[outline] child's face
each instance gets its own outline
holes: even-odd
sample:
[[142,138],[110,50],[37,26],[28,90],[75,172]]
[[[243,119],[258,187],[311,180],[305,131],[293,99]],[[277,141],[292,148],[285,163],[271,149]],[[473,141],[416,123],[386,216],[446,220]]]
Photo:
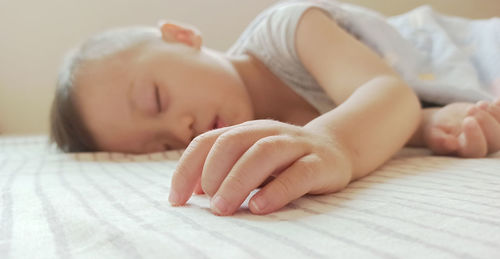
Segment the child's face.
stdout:
[[100,150],[133,153],[146,153],[186,147],[195,136],[218,127],[229,126],[253,119],[253,111],[250,98],[243,83],[229,61],[216,56],[206,49],[195,49],[185,45],[168,43],[159,41],[149,42],[106,59],[87,62],[77,76],[75,91],[78,105],[84,121],[95,140]]

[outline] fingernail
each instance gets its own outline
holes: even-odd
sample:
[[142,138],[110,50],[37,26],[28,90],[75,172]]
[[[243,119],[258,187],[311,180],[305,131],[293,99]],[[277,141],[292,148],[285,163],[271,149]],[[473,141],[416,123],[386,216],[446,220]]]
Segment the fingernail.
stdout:
[[178,205],[179,203],[179,196],[177,192],[173,191],[171,191],[169,195],[169,199],[168,197],[169,202],[173,205]]
[[258,197],[257,197],[251,201],[251,206],[258,212],[262,212],[268,204],[267,200],[264,197],[260,196]]
[[475,114],[476,112],[477,114],[478,109],[474,106],[470,107],[467,111],[467,115],[471,116]]
[[220,195],[216,195],[211,201],[211,207],[216,214],[220,215],[224,215],[227,213],[228,209],[228,204],[226,200],[222,197]]
[[477,105],[478,108],[484,110],[488,109],[489,105],[489,103],[485,101],[480,101]]

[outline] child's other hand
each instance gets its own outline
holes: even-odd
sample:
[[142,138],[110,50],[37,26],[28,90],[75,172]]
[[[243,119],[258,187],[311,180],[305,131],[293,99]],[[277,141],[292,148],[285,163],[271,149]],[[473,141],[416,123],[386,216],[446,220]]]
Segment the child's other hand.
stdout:
[[467,103],[452,103],[442,108],[434,114],[428,124],[424,129],[424,139],[427,145],[434,153],[444,155],[457,155],[463,157],[482,157],[500,150],[500,99],[492,103],[481,101],[475,104]]
[[[317,194],[334,192],[343,189],[351,181],[351,163],[347,153],[333,138],[311,128],[296,126],[271,120],[256,120],[225,128],[210,131],[195,138],[187,148],[180,160],[172,178],[172,185],[169,200],[173,205],[182,205],[186,203],[194,191],[199,193],[200,180],[203,191],[211,197],[211,208],[214,213],[220,215],[231,215],[237,210],[253,190],[264,184],[261,190],[252,197],[248,205],[253,214],[266,214],[281,208],[290,202],[306,194]],[[275,176],[271,181],[265,182],[271,176]]]

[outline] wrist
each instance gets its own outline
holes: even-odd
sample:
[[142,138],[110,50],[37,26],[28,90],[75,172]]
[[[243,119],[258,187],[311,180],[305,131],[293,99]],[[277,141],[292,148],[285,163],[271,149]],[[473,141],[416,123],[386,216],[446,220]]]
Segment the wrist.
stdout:
[[319,123],[311,122],[302,127],[307,130],[313,133],[314,136],[318,136],[318,141],[321,141],[320,146],[325,147],[326,151],[330,155],[329,159],[334,160],[335,168],[334,172],[342,175],[339,179],[337,190],[343,189],[346,186],[351,182],[357,179],[354,174],[353,169],[354,169],[353,162],[355,162],[353,149],[343,141],[347,138],[342,138],[340,133],[335,128],[323,126]]
[[413,147],[427,147],[425,133],[431,121],[432,117],[439,109],[440,108],[424,108],[422,114],[422,118],[420,122],[420,124],[417,129],[407,143],[406,146]]

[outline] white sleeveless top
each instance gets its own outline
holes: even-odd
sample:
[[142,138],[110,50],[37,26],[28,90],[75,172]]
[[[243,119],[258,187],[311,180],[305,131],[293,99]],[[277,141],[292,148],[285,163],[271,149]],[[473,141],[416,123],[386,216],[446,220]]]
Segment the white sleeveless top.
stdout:
[[[321,113],[327,112],[336,106],[322,88],[308,72],[301,62],[295,48],[295,33],[299,22],[305,11],[312,7],[320,8],[339,24],[343,28],[375,51],[388,62],[417,93],[422,100],[442,104],[458,101],[492,100],[493,96],[490,92],[483,89],[485,84],[491,84],[495,78],[500,78],[500,65],[496,65],[497,69],[480,77],[468,59],[463,63],[450,53],[435,57],[439,44],[434,44],[430,50],[427,45],[420,46],[423,38],[412,39],[412,33],[405,31],[409,27],[415,29],[414,18],[424,15],[438,15],[428,7],[422,7],[407,14],[389,19],[373,11],[360,7],[331,0],[289,0],[280,2],[265,10],[254,19],[231,48],[227,51],[227,55],[251,54],[262,62],[279,78],[307,101]],[[495,39],[500,39],[500,29]],[[449,46],[445,44],[442,48],[449,50]],[[498,59],[491,59],[498,63]],[[499,19],[492,21],[498,23]],[[425,30],[429,26],[423,26]],[[500,53],[495,54],[500,57]]]

